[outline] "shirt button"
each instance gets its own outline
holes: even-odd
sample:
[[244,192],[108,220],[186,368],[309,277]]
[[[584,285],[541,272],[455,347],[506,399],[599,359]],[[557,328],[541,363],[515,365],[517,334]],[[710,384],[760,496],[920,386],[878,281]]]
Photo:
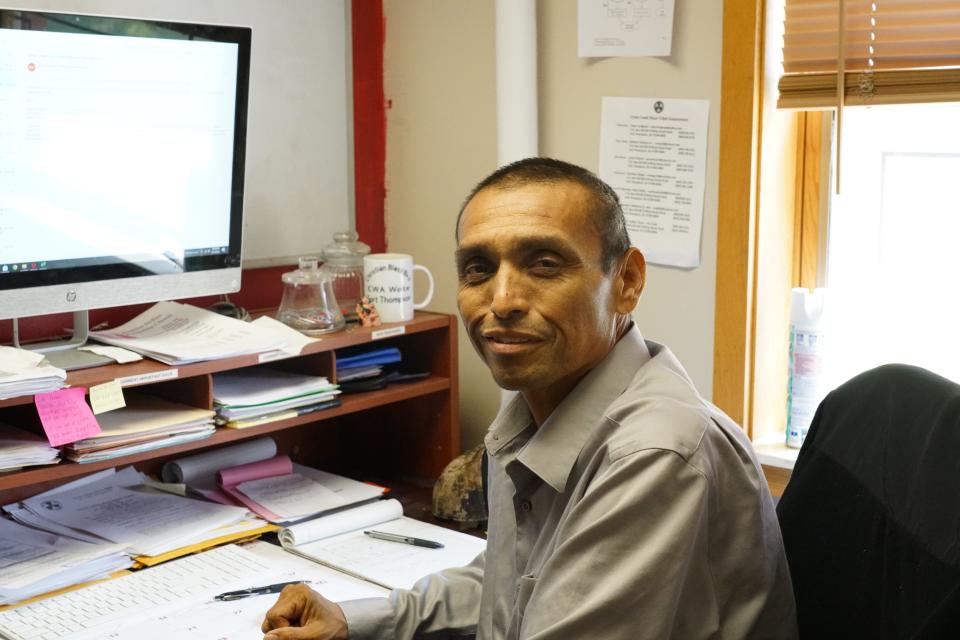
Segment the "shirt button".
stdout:
[[532,510],[532,505],[530,501],[529,500],[525,500],[520,503],[520,507],[521,511],[526,512],[531,512]]

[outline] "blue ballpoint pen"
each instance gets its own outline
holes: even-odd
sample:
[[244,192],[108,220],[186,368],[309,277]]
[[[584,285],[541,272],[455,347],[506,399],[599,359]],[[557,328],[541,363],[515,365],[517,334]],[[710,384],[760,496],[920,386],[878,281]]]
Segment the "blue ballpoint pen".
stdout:
[[286,585],[301,584],[309,584],[310,581],[304,580],[297,580],[295,581],[285,582],[233,591],[222,593],[214,597],[215,600],[222,601],[231,601],[254,596],[268,594],[279,593]]

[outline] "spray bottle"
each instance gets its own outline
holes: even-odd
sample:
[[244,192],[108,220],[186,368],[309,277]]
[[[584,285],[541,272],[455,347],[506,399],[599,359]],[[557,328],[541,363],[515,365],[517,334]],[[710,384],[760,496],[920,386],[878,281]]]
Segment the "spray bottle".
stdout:
[[823,373],[824,345],[824,336],[821,323],[824,309],[825,290],[820,288],[811,292],[805,288],[794,288],[792,292],[789,371],[787,411],[786,445],[798,449],[802,444],[818,406],[826,392]]

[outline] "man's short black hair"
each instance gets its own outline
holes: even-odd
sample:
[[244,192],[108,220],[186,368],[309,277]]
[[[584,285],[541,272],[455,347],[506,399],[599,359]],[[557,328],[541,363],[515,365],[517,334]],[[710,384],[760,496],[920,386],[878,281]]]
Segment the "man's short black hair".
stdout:
[[593,203],[592,217],[602,241],[602,268],[607,273],[618,258],[631,246],[619,198],[613,189],[589,170],[573,164],[551,158],[535,157],[517,161],[499,168],[476,185],[463,202],[457,218],[456,234],[459,240],[459,225],[465,208],[478,193],[488,188],[511,190],[531,184],[545,184],[571,182],[581,185],[590,193]]

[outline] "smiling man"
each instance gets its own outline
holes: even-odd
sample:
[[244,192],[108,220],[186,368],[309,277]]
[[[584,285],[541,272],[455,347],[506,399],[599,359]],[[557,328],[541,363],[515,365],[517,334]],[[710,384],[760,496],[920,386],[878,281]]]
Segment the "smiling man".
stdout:
[[520,392],[498,415],[487,435],[490,513],[487,550],[470,565],[424,578],[412,591],[393,591],[389,598],[332,604],[304,586],[288,587],[263,623],[267,639],[410,638],[420,634],[474,632],[482,640],[505,639],[796,638],[793,595],[772,499],[745,435],[729,418],[697,394],[685,371],[666,347],[644,340],[631,317],[646,280],[643,255],[630,245],[617,195],[588,170],[552,159],[532,158],[503,167],[480,183],[467,199],[457,223],[458,307],[471,341],[500,386]]

